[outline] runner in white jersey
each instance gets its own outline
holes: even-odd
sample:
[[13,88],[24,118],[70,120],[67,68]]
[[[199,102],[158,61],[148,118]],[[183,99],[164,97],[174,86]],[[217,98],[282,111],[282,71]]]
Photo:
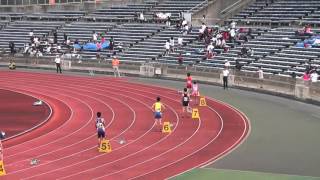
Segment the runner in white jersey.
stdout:
[[105,137],[105,123],[104,118],[101,117],[102,113],[101,115],[101,112],[97,112],[96,124],[96,128],[98,139],[98,147],[100,146],[101,142]]
[[198,104],[198,98],[200,95],[199,91],[199,87],[196,81],[194,81],[192,87],[192,92],[191,96],[194,97],[195,101],[195,104]]

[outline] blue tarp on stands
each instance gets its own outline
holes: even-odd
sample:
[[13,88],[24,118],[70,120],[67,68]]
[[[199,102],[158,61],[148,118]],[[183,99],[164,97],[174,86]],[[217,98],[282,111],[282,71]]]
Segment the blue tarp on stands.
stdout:
[[[97,47],[95,43],[87,43],[83,45],[75,44],[74,43],[74,48],[77,49],[81,49],[82,46],[83,48],[83,50],[93,51],[97,51]],[[105,49],[109,47],[109,42],[105,41],[107,42],[105,42],[102,44],[101,45],[101,49]]]
[[296,47],[300,47],[303,48],[304,46],[304,44],[306,44],[311,47],[320,47],[320,36],[314,36],[308,39],[304,39],[306,40],[297,43],[296,46]]

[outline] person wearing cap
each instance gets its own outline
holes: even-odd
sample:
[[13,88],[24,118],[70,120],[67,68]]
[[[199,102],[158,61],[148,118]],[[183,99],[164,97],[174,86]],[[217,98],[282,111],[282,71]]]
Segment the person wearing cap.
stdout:
[[114,76],[117,77],[117,76],[120,77],[119,66],[120,61],[119,60],[115,55],[112,60],[112,67],[114,72]]
[[56,70],[58,74],[59,72],[62,73],[61,66],[61,59],[59,55],[56,55],[55,61],[56,65]]

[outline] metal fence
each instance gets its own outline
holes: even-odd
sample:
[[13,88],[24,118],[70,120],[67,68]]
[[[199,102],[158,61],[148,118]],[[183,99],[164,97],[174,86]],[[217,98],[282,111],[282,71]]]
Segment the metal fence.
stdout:
[[[47,5],[49,4],[49,0],[0,0],[0,5],[2,6],[6,6],[23,5]],[[91,2],[95,2],[95,0],[56,0],[55,2],[56,4],[71,3],[76,3]]]

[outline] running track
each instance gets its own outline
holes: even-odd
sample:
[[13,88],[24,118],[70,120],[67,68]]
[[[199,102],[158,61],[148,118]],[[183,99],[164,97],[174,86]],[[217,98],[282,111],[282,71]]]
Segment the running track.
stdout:
[[[233,108],[221,102],[211,99],[207,99],[208,107],[199,107],[201,119],[196,121],[189,118],[182,118],[178,115],[181,110],[180,100],[181,98],[177,91],[164,88],[133,83],[125,79],[118,79],[103,77],[95,77],[73,76],[39,73],[0,71],[0,87],[6,89],[40,98],[49,104],[53,111],[49,122],[38,128],[22,136],[4,142],[5,149],[4,154],[5,167],[7,174],[3,179],[105,179],[164,179],[186,171],[192,168],[203,166],[222,157],[242,143],[249,133],[249,122],[245,115]],[[107,123],[107,137],[111,140],[112,152],[107,154],[99,153],[97,149],[97,142],[94,122],[96,111],[101,111]],[[155,127],[153,117],[150,108],[157,96],[161,97],[167,108],[164,113],[164,120],[169,121],[173,124],[172,133],[166,134],[159,132],[160,127]],[[40,160],[39,165],[31,166],[30,161],[33,157]],[[127,140],[126,144],[119,144],[118,140],[123,138]]]

